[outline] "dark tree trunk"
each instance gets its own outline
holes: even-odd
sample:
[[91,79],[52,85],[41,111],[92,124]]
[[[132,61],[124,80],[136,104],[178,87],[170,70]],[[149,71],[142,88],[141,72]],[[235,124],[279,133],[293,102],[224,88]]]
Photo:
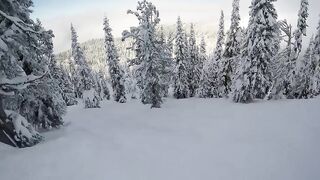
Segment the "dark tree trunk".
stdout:
[[0,142],[16,147],[17,147],[17,145],[14,141],[14,128],[13,126],[9,126],[7,122],[7,116],[4,110],[3,103],[3,98],[1,94],[0,97]]

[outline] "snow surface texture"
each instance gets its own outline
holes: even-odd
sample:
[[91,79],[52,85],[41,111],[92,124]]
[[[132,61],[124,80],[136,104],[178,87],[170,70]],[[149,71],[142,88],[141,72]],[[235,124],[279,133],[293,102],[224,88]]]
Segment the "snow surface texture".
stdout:
[[162,109],[151,109],[147,106],[140,104],[138,100],[120,104],[110,101],[102,103],[102,109],[83,109],[83,105],[71,107],[66,118],[66,126],[59,130],[45,133],[46,141],[34,147],[23,149],[15,149],[0,143],[0,180],[7,180],[59,180],[104,180],[206,180],[315,180],[320,179],[320,145],[319,141],[320,133],[320,98],[306,100],[285,100],[264,102],[260,101],[246,105],[233,103],[225,100],[213,99],[190,99],[180,100],[166,99]]

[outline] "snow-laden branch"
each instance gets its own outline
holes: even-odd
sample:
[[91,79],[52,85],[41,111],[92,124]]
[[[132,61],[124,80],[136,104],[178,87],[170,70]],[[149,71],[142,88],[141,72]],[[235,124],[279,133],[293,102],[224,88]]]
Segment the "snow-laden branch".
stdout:
[[0,79],[0,86],[12,86],[26,84],[30,83],[43,77],[43,75],[41,76],[30,75],[26,76],[22,76],[16,77],[12,79],[10,79],[4,78]]
[[42,32],[40,32],[35,31],[30,27],[31,26],[25,23],[20,19],[19,18],[8,15],[4,12],[0,10],[0,15],[1,15],[5,18],[11,21],[12,22],[18,27],[22,30],[28,32],[35,33],[37,34]]
[[3,95],[9,96],[10,95],[14,95],[14,91],[13,93],[12,90],[17,89],[22,89],[26,88],[29,84],[44,77],[47,73],[47,70],[43,75],[39,76],[32,75],[15,77],[16,78],[11,79],[5,78],[6,77],[0,78],[0,94]]

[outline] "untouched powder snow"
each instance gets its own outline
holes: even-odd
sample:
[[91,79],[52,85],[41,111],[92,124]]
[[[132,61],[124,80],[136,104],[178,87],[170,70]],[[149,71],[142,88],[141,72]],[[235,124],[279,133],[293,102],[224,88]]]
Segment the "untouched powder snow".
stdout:
[[142,180],[315,180],[320,179],[320,108],[320,98],[308,100],[289,100],[264,102],[260,101],[248,105],[232,103],[221,99],[192,99],[180,100],[166,99],[162,109],[152,109],[136,101],[120,104],[110,101],[102,103],[102,109],[83,109],[82,105],[69,108],[69,114],[65,117],[66,126],[58,130],[52,131],[44,134],[46,140],[42,143],[31,148],[17,149],[0,144],[0,180]]

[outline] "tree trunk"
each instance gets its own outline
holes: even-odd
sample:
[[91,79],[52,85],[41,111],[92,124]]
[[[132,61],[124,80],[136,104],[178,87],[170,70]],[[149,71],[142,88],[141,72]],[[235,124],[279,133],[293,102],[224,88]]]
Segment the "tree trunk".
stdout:
[[7,121],[7,116],[4,110],[3,103],[3,98],[1,94],[0,96],[0,142],[16,147],[18,147],[14,140],[14,128],[9,126],[6,121]]

